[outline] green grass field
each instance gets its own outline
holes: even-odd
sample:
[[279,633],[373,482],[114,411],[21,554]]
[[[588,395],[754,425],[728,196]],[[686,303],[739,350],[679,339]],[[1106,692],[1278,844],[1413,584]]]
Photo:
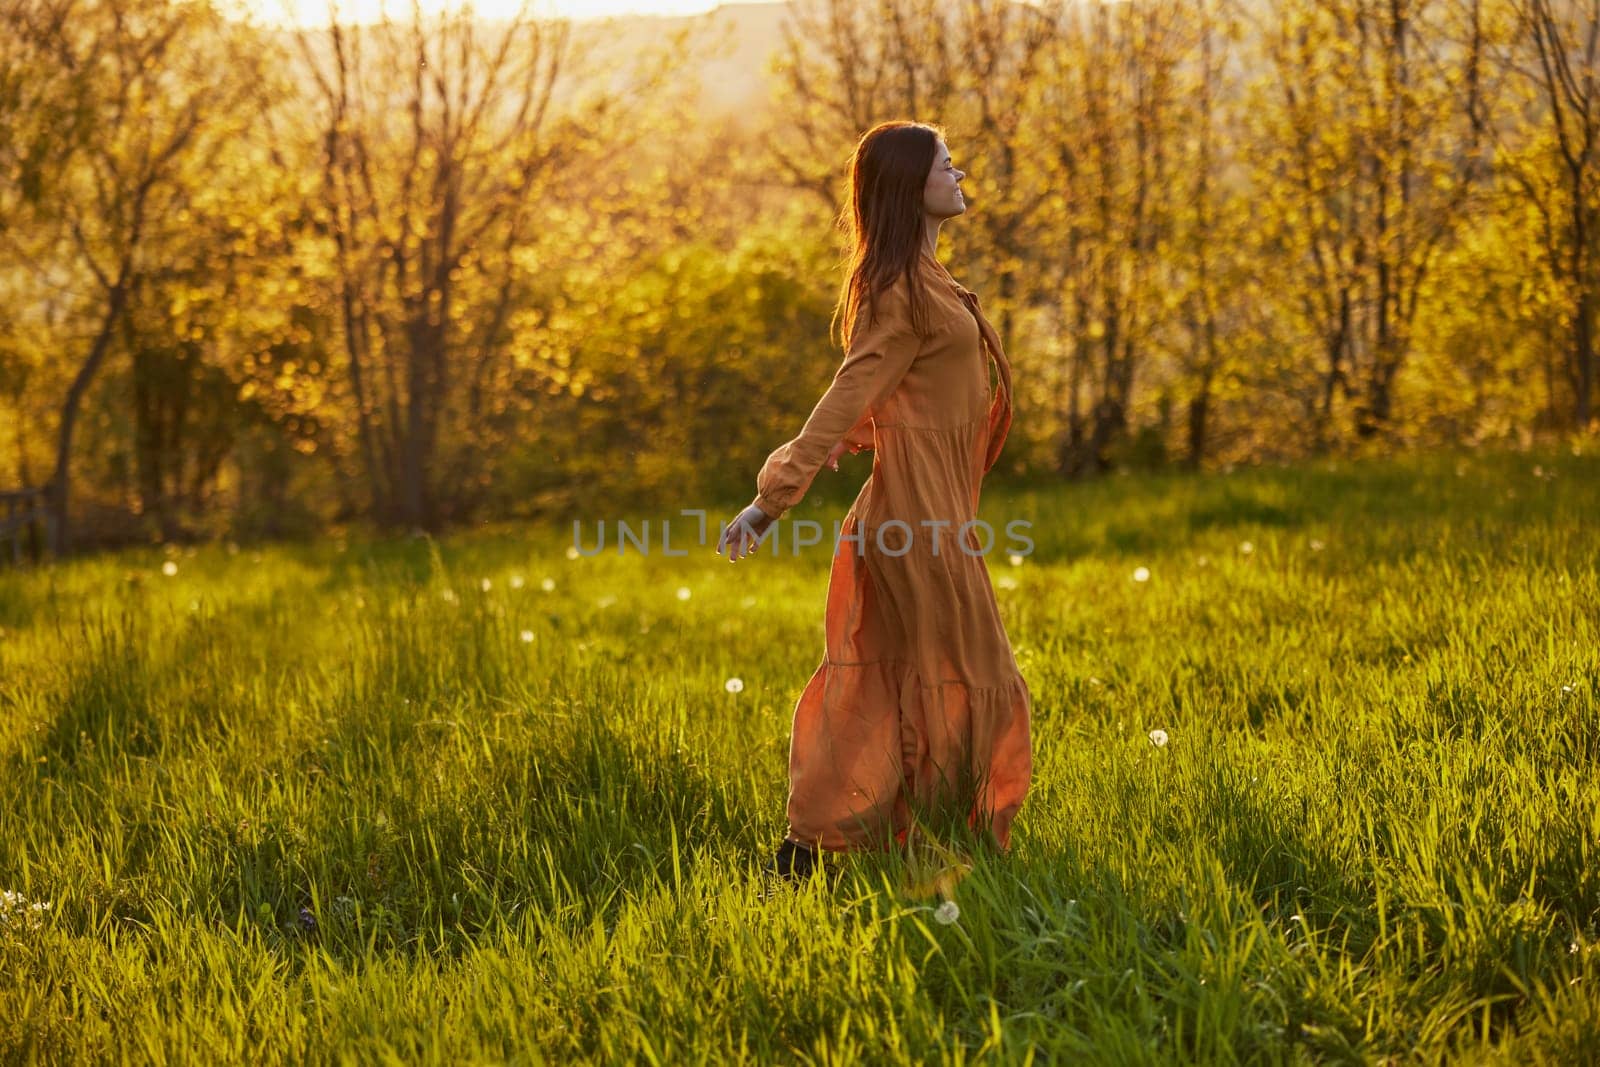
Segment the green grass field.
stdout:
[[[900,857],[851,856],[838,879],[766,895],[755,873],[783,834],[789,714],[819,656],[828,548],[731,565],[710,550],[568,559],[571,528],[495,528],[443,539],[122,552],[0,578],[0,891],[0,1060],[724,1063],[738,1057],[819,1062],[1590,1062],[1600,1047],[1600,459],[1593,449],[1111,479],[1087,486],[986,490],[986,519],[1029,518],[1036,549],[1020,563],[989,557],[1008,629],[1034,697],[1035,782],[1008,857],[982,856],[955,892],[960,918],[941,924]],[[790,516],[832,521],[844,508],[818,491]]]

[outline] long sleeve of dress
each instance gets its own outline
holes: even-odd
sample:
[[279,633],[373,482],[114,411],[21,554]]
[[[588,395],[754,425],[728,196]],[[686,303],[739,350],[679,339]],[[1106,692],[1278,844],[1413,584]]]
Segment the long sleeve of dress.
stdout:
[[902,282],[879,295],[875,321],[866,323],[864,310],[847,352],[826,392],[817,402],[799,434],[770,453],[757,475],[755,504],[775,521],[802,499],[833,447],[848,436],[853,450],[858,451],[871,414],[893,392],[918,354],[919,340],[912,329]]

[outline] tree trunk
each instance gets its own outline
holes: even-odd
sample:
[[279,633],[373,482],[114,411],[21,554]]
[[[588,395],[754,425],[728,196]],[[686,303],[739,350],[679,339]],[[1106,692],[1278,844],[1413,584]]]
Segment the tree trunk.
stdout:
[[110,289],[106,311],[89,353],[74,379],[61,408],[55,469],[48,484],[52,555],[59,559],[66,553],[70,540],[68,510],[70,495],[70,454],[75,425],[83,398],[104,360],[116,328],[126,306],[130,269],[125,261],[117,279]]

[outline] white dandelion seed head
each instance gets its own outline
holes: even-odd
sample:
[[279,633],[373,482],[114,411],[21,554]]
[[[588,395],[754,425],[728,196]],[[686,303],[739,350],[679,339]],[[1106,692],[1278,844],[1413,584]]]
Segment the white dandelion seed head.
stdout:
[[957,922],[960,917],[960,907],[954,900],[946,900],[935,909],[934,916],[935,920],[942,925],[950,925]]
[[1025,560],[1023,555],[1016,553],[1012,553],[1008,555],[1008,560],[1011,566],[1021,566]]
[[744,687],[742,679],[735,677],[730,677],[725,682],[725,690],[729,693],[736,694],[742,691]]
[[542,579],[540,584],[541,590],[548,593],[554,591],[556,584],[553,578],[547,576]]
[[1239,552],[1242,554],[1248,555],[1254,552],[1255,547],[1251,541],[1244,541],[1239,546]]
[[1133,571],[1132,578],[1133,582],[1143,583],[1148,581],[1151,575],[1148,567],[1140,566]]
[[1016,579],[1008,575],[1003,575],[997,581],[997,586],[1002,589],[1007,590],[1015,590],[1018,586]]
[[175,576],[178,572],[178,566],[176,562],[169,559],[163,563],[162,568],[163,574],[169,577]]
[[520,589],[524,587],[525,583],[525,578],[519,574],[515,574],[510,577],[509,584],[512,589]]
[[691,589],[686,586],[681,586],[677,589],[676,596],[681,601],[686,601],[690,599],[692,594]]
[[1169,738],[1167,732],[1159,727],[1150,731],[1149,738],[1153,745],[1157,747],[1164,747],[1168,742]]
[[488,578],[483,578],[480,583],[480,587],[481,591],[486,593],[492,590],[492,581]]
[[457,598],[453,590],[448,588],[443,590],[440,595],[447,602],[454,603]]
[[1312,539],[1310,542],[1310,547],[1312,551],[1321,552],[1325,547],[1325,543],[1319,539]]
[[533,643],[535,636],[532,630],[525,629],[520,632],[519,637],[522,643]]
[[578,549],[575,545],[569,545],[566,550],[565,555],[568,560],[575,560],[580,557],[580,553]]

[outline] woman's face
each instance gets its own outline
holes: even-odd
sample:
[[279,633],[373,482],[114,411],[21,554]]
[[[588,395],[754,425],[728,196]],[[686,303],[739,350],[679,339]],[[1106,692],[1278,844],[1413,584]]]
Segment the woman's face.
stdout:
[[966,208],[964,197],[959,184],[966,174],[953,166],[951,154],[941,138],[936,145],[935,157],[926,182],[924,194],[924,209],[927,214],[940,219],[945,219],[963,214]]

